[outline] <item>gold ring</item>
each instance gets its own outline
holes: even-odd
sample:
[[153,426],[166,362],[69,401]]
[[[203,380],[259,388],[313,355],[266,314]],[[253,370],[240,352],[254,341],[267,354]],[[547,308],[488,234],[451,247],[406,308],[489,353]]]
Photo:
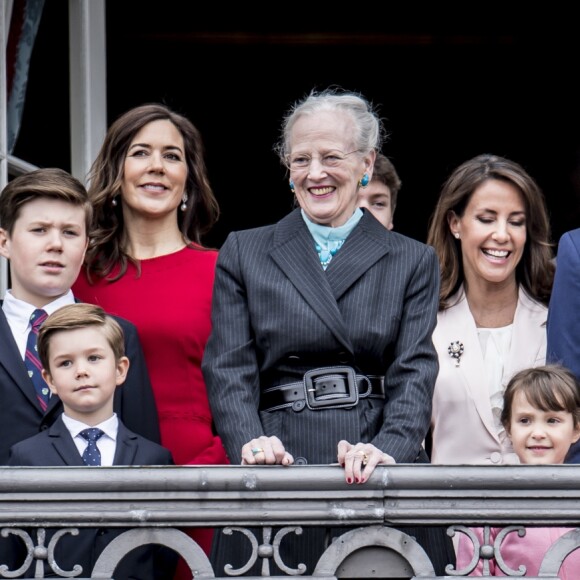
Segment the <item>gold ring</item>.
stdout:
[[368,456],[364,451],[362,456],[361,463],[362,466],[366,466],[368,462]]
[[258,454],[259,453],[263,453],[265,449],[256,447],[254,448],[252,448],[251,451],[254,456]]

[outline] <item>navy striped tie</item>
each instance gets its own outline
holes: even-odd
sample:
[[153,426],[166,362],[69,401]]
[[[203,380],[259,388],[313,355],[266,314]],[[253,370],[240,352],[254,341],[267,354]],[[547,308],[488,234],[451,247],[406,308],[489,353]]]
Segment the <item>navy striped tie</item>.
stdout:
[[42,366],[38,356],[37,347],[37,340],[39,329],[48,316],[44,310],[35,309],[30,319],[31,329],[28,336],[24,362],[30,378],[34,385],[39,403],[43,411],[46,411],[50,395],[50,391],[41,374]]

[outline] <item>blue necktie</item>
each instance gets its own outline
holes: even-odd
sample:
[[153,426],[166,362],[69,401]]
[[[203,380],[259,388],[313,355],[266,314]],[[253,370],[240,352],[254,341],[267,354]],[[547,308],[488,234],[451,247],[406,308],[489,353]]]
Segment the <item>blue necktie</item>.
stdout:
[[100,428],[89,428],[80,432],[81,436],[88,441],[88,445],[82,455],[83,462],[87,465],[92,466],[101,466],[101,455],[96,443],[96,442],[104,433]]
[[24,362],[30,378],[34,385],[39,403],[43,411],[46,411],[50,395],[50,391],[41,374],[42,366],[38,356],[37,347],[37,340],[39,329],[48,316],[44,310],[35,309],[30,319],[31,329],[28,336]]

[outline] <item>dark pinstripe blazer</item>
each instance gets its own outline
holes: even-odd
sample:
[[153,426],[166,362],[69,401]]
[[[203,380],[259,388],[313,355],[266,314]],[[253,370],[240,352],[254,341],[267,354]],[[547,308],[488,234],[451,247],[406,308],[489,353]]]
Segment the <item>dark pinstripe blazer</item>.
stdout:
[[[215,423],[233,464],[241,461],[241,447],[251,439],[263,435],[277,435],[298,463],[325,464],[336,462],[338,440],[371,442],[400,462],[414,462],[422,452],[421,446],[429,427],[434,385],[439,366],[431,337],[436,322],[439,288],[439,267],[433,248],[385,228],[367,211],[325,271],[321,267],[310,233],[298,208],[275,225],[230,234],[221,249],[217,264],[212,311],[212,332],[206,347],[202,366]],[[333,364],[350,364],[367,374],[385,374],[386,399],[363,399],[355,409],[294,410],[258,411],[261,389],[302,379],[304,371]]]

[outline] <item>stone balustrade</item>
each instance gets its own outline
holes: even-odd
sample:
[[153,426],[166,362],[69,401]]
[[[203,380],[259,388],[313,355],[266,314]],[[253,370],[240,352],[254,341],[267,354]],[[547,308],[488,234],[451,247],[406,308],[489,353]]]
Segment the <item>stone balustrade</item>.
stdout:
[[[7,570],[0,564],[0,578],[18,578],[36,560],[55,564],[50,546],[43,545],[44,530],[58,528],[69,534],[73,528],[109,526],[131,528],[113,541],[102,554],[93,571],[86,571],[82,578],[112,578],[115,565],[129,550],[141,544],[158,543],[171,547],[185,559],[195,578],[232,577],[237,571],[215,570],[202,550],[180,528],[210,526],[245,535],[252,548],[251,561],[261,562],[262,576],[270,576],[270,562],[278,557],[277,548],[286,535],[303,526],[348,527],[346,534],[327,548],[310,578],[373,577],[437,578],[429,560],[415,541],[392,527],[445,525],[451,535],[465,532],[464,526],[506,527],[506,532],[516,533],[521,526],[560,526],[575,527],[580,525],[580,466],[444,466],[404,464],[377,468],[368,482],[362,485],[346,485],[340,466],[221,466],[16,468],[0,468],[0,542],[13,541],[18,535],[28,548],[28,558],[19,568]],[[539,577],[556,579],[561,560],[580,544],[580,530],[573,530],[556,542],[544,559]],[[498,546],[478,546],[476,551],[485,558],[502,556]],[[470,570],[449,569],[445,578],[466,576]],[[82,577],[72,572],[55,569],[63,577]],[[508,576],[522,576],[521,571],[508,569]],[[288,575],[300,575],[281,563]],[[41,564],[35,577],[44,578]]]

